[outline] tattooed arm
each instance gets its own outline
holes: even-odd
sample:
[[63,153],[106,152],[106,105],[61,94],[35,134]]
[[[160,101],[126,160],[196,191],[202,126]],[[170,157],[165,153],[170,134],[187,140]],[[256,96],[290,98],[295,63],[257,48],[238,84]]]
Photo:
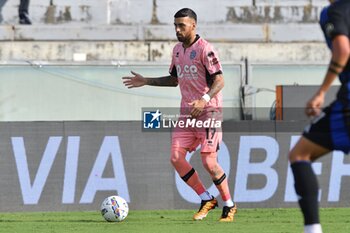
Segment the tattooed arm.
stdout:
[[213,78],[213,80],[214,80],[212,85],[210,89],[207,94],[211,97],[209,98],[213,98],[217,93],[223,89],[224,85],[224,79],[222,73],[218,73],[220,74],[216,74]]
[[223,74],[221,73],[217,73],[213,78],[213,82],[210,89],[207,93],[207,97],[203,96],[201,99],[193,101],[194,102],[188,103],[193,106],[191,113],[192,116],[195,117],[199,116],[200,114],[203,110],[208,101],[216,95],[224,86],[224,81]]
[[170,76],[166,76],[157,78],[146,78],[139,74],[135,72],[131,71],[131,72],[134,76],[123,77],[122,79],[124,80],[123,82],[126,87],[130,88],[141,87],[145,85],[156,86],[172,86],[174,87],[178,85],[178,83],[177,78],[169,75]]

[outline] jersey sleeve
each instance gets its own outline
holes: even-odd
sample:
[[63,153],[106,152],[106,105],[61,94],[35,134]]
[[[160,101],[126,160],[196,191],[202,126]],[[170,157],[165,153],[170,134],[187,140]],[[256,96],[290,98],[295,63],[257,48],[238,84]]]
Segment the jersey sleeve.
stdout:
[[346,17],[347,18],[348,17],[339,7],[330,7],[328,11],[329,22],[326,26],[326,32],[329,37],[333,39],[334,37],[338,35],[342,35],[349,36],[349,27],[350,25],[347,25]]
[[205,47],[203,51],[202,58],[203,56],[203,63],[210,75],[216,74],[218,73],[222,73],[222,67],[220,62],[218,56],[217,52],[215,51],[212,45],[208,43]]
[[328,24],[328,12],[329,6],[326,7],[322,9],[320,16],[320,20],[319,23],[321,28],[326,42],[328,47],[331,49],[332,49],[332,44],[331,39],[327,34],[326,27]]
[[174,47],[172,55],[172,59],[169,69],[169,74],[173,77],[177,77],[177,72],[175,62],[175,49]]

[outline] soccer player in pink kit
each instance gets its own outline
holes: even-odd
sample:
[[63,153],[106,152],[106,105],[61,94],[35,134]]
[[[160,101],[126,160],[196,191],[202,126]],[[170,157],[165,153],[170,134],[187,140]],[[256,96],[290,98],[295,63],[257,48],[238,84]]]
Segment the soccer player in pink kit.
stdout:
[[[123,77],[125,86],[129,88],[140,87],[145,85],[160,86],[179,86],[181,91],[181,115],[189,114],[193,119],[204,121],[210,119],[219,119],[222,109],[222,95],[221,90],[224,86],[224,81],[222,71],[222,67],[218,59],[217,54],[209,43],[196,34],[196,29],[197,17],[195,12],[188,8],[183,8],[174,15],[174,24],[177,37],[180,43],[175,46],[173,50],[172,61],[170,68],[170,76],[155,78],[146,78],[132,71],[133,76],[129,77]],[[198,194],[202,201],[199,210],[193,216],[193,220],[201,220],[207,216],[208,212],[218,206],[217,199],[207,191],[195,170],[185,158],[187,152],[194,151],[198,145],[201,145],[201,159],[204,167],[208,172],[219,191],[223,201],[224,207],[219,221],[224,222],[229,222],[233,221],[237,208],[231,197],[226,175],[222,168],[217,161],[217,153],[222,137],[222,133],[221,129],[211,128],[186,127],[182,128],[177,127],[172,134],[171,162],[175,169],[184,181]]]

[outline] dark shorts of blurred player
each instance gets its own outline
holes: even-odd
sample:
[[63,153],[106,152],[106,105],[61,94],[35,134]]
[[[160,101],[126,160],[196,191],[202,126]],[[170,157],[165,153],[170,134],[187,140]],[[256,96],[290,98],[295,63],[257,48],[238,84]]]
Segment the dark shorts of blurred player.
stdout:
[[350,150],[350,105],[348,105],[339,101],[335,101],[323,110],[320,115],[315,118],[310,125],[306,127],[303,133],[303,136],[315,143],[330,150],[338,150],[342,151],[347,154]]

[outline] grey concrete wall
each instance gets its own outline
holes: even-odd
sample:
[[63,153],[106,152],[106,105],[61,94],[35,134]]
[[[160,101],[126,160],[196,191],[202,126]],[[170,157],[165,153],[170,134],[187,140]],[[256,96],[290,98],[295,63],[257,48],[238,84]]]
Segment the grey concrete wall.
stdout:
[[172,48],[176,41],[173,26],[173,18],[174,12],[183,7],[191,7],[198,13],[198,33],[214,44],[221,54],[222,61],[239,61],[243,57],[247,57],[254,62],[288,62],[300,61],[311,62],[317,61],[327,62],[329,54],[323,43],[324,39],[317,22],[322,8],[328,4],[328,0],[234,0],[208,1],[195,0],[191,1],[147,0],[78,0],[74,1],[64,0],[31,0],[29,11],[33,26],[19,25],[17,13],[19,1],[15,0],[3,0],[0,5],[0,10],[2,14],[0,29],[0,60],[34,60],[57,61],[72,61],[75,53],[84,53],[87,60],[121,60],[144,61],[168,61]]
[[211,40],[222,41],[278,42],[303,41],[319,41],[323,39],[317,24],[321,10],[327,4],[327,0],[298,0],[294,1],[286,0],[273,1],[263,0],[257,1],[245,0],[222,0],[219,4],[215,1],[206,1],[204,5],[200,0],[188,2],[183,0],[179,1],[142,0],[105,0],[101,1],[85,0],[72,1],[64,0],[32,0],[29,11],[34,26],[18,26],[18,0],[3,0],[1,11],[3,15],[0,19],[3,25],[0,29],[0,40],[129,40],[174,40],[173,16],[176,11],[183,7],[191,7],[197,12],[199,32]]
[[[130,42],[124,41],[73,41],[48,41],[8,41],[0,43],[0,59],[4,64],[11,63],[11,61],[35,61],[43,63],[61,61],[74,61],[74,54],[86,54],[86,61],[115,61],[123,63],[129,61],[146,62],[150,61],[163,62],[170,62],[172,49],[175,44],[174,41],[157,42],[134,41]],[[225,62],[236,63],[247,57],[250,62],[267,63],[303,63],[325,63],[329,62],[330,54],[324,42],[284,43],[248,43],[212,42],[218,51],[221,61]]]
[[[183,7],[189,7],[195,10],[199,17],[199,23],[209,24],[226,23],[305,23],[316,22],[321,9],[329,2],[326,0],[222,0],[220,2],[212,0],[207,1],[195,0],[190,1],[184,0],[173,1],[167,0],[79,0],[72,1],[68,0],[31,0],[30,9],[30,14],[35,24],[111,24],[115,25],[126,24],[171,24],[173,19],[174,12]],[[3,22],[12,24],[17,22],[17,8],[20,1],[14,0],[3,0],[2,9]]]
[[[82,41],[176,41],[175,32],[172,25],[101,25],[86,25],[82,24],[78,25],[46,25],[6,25],[0,26],[0,40],[7,41],[55,41],[59,40]],[[320,42],[324,40],[322,32],[317,24],[199,24],[197,32],[202,35],[208,40],[222,42],[257,42],[261,43],[274,42]]]

